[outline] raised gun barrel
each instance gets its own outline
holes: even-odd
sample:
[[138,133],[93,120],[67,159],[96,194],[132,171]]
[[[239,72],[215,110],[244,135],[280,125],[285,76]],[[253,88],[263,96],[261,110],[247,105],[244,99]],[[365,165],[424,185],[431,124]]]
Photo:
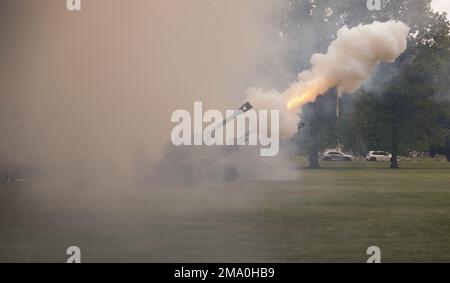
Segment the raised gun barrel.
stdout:
[[247,102],[243,105],[230,116],[225,119],[224,120],[221,125],[219,125],[213,130],[212,135],[213,136],[215,136],[215,132],[220,129],[224,127],[230,122],[237,118],[238,116],[242,115],[252,109],[253,109],[253,107],[250,102]]

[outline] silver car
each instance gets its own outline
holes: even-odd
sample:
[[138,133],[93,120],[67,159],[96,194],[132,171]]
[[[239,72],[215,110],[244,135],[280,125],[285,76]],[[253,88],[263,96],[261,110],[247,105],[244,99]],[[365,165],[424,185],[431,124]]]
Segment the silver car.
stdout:
[[367,161],[378,162],[390,162],[392,158],[392,154],[388,153],[390,152],[380,151],[371,151],[367,154],[366,159]]
[[353,161],[355,160],[354,156],[338,151],[326,151],[322,156],[322,160],[325,161],[346,161],[348,162]]

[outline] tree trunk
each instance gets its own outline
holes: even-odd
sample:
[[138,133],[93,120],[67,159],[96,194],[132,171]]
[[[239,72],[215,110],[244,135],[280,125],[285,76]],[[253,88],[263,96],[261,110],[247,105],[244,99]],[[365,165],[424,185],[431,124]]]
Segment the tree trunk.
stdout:
[[398,151],[399,137],[398,128],[395,122],[392,128],[392,153],[391,164],[390,168],[393,169],[399,169],[398,158]]
[[319,150],[315,149],[312,149],[309,155],[309,168],[312,169],[318,169],[320,168],[319,157]]
[[450,162],[450,152],[446,154],[447,161]]

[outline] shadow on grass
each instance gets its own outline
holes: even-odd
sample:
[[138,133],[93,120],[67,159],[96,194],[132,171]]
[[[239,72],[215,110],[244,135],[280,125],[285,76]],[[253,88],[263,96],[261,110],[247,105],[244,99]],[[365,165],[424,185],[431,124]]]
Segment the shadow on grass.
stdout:
[[296,169],[302,170],[315,171],[337,171],[358,170],[362,171],[367,170],[388,170],[393,172],[397,171],[412,170],[450,170],[450,163],[447,165],[441,164],[431,165],[431,167],[429,163],[420,164],[414,163],[408,163],[400,164],[400,168],[394,169],[390,168],[390,164],[384,164],[376,163],[375,165],[371,164],[363,163],[359,164],[355,163],[350,164],[346,163],[329,163],[325,164],[321,164],[321,168],[311,168],[306,165],[302,165],[296,166]]

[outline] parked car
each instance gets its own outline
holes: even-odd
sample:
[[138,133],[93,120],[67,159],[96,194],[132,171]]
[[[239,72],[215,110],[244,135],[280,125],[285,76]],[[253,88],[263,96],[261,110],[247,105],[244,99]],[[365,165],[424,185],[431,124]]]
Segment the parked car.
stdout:
[[355,159],[355,157],[351,155],[338,151],[325,151],[322,156],[322,160],[325,161],[348,161],[348,162],[356,160]]
[[380,151],[371,151],[367,154],[366,159],[367,161],[378,162],[390,162],[392,158],[392,154],[388,152]]

